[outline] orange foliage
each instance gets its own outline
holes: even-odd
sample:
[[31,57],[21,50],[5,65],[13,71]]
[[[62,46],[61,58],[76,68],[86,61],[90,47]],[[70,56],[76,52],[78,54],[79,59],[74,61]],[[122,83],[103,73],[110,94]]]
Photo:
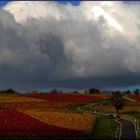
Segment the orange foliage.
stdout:
[[56,102],[57,103],[43,102],[14,102],[12,103],[0,103],[0,108],[3,109],[13,109],[11,110],[16,109],[60,109],[65,107],[66,105],[64,103],[60,103]]
[[43,93],[45,94],[39,94],[29,95],[28,97],[43,99],[48,101],[55,102],[59,102],[72,103],[76,105],[77,104],[81,104],[85,103],[94,102],[102,100],[107,99],[109,96],[102,94],[91,94],[93,95],[87,94],[76,94],[64,93],[66,94],[62,93],[55,93],[51,94],[45,93],[47,94]]
[[47,102],[44,100],[35,98],[37,99],[34,98],[26,97],[25,97],[21,95],[13,95],[1,94],[0,97],[0,103],[12,103],[17,102],[15,103],[20,102],[20,103],[23,102]]
[[91,133],[93,129],[93,125],[95,122],[95,116],[94,116],[90,114],[86,114],[72,113],[56,112],[50,112],[52,111],[48,112],[39,110],[20,110],[21,112],[31,116],[32,117],[38,119],[43,122],[47,123],[48,124],[57,126],[70,129],[78,130],[82,131],[87,135],[91,134]]
[[35,98],[27,97],[29,96],[19,95],[13,95],[1,94],[0,97],[0,108],[5,109],[52,109],[63,108],[68,106],[72,106],[74,104],[59,102],[51,102],[47,100]]
[[[0,108],[7,109],[55,109],[69,107],[76,106],[80,104],[81,103],[75,102],[65,102],[62,100],[54,101],[45,99],[33,98],[30,97],[26,95],[21,95],[13,94],[15,95],[7,94],[1,94],[0,97]],[[101,94],[97,94],[95,95],[86,95],[86,97],[90,97],[91,96],[94,100],[94,97],[102,99],[106,98],[106,95]],[[83,100],[85,95],[77,95],[79,96],[73,94],[67,95],[63,95],[63,96],[60,93],[60,97],[62,96],[67,97],[72,96],[73,98],[73,100],[76,96],[78,100],[79,99],[82,97]],[[69,100],[69,99],[70,98],[66,99]],[[74,95],[74,98],[73,96]]]

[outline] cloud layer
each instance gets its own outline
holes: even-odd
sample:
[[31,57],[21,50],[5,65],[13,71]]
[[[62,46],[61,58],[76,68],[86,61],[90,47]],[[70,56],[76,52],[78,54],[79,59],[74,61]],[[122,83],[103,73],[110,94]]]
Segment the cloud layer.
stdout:
[[15,2],[11,2],[1,10],[0,8],[0,88],[12,87],[18,89],[34,89],[52,87],[86,88],[93,87],[106,88],[111,87],[132,86],[140,83],[140,25],[140,16],[139,11],[140,7],[140,3],[113,2],[82,2],[77,7],[70,4],[65,5],[55,2],[43,1],[39,2],[35,1],[17,1]]

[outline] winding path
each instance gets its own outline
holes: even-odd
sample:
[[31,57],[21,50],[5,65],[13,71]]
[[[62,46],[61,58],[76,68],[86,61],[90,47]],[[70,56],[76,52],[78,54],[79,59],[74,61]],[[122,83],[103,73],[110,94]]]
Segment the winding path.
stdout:
[[[137,136],[135,126],[133,122],[128,120],[123,119],[121,122],[120,120],[121,126],[119,139],[137,139]],[[80,110],[86,113],[96,114],[105,115],[106,116],[107,115],[108,116],[110,114],[106,114],[97,112],[96,113],[91,111],[87,111],[82,109],[81,110],[79,105],[78,110]],[[84,106],[97,105],[101,103],[91,103],[93,104],[88,104]]]
[[136,139],[136,135],[135,126],[133,122],[126,120],[122,120],[121,122],[122,128],[121,126],[120,139]]

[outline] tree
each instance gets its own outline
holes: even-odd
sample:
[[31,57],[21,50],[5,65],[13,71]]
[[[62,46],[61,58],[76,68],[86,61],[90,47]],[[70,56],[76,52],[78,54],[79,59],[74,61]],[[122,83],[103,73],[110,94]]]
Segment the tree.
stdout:
[[10,88],[10,89],[5,90],[1,90],[0,93],[8,93],[9,94],[16,93],[18,92],[14,90]]
[[54,89],[53,89],[48,93],[55,94],[62,94],[64,92],[62,90]]
[[84,93],[87,94],[88,92],[88,90],[85,90]]
[[131,95],[131,91],[129,90],[123,92],[124,95],[129,95],[127,96]]
[[52,94],[54,94],[58,93],[58,90],[57,89],[53,89],[49,92]]
[[38,94],[38,91],[35,90],[30,93],[32,94]]
[[71,93],[78,94],[80,93],[78,91],[74,91]]
[[134,93],[135,95],[139,95],[139,89],[135,89]]
[[121,93],[122,92],[117,91],[115,92],[113,92],[111,98],[112,104],[115,108],[117,112],[118,115],[120,112],[120,110],[122,110],[124,106],[124,99]]
[[100,90],[99,90],[95,88],[91,88],[90,90],[89,88],[89,93],[91,94],[95,94],[100,93]]

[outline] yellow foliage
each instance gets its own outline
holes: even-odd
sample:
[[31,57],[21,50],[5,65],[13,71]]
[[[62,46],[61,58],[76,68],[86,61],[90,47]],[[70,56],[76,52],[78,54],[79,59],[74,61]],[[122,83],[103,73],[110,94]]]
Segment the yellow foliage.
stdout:
[[7,95],[4,94],[0,95],[0,103],[8,103],[21,102],[46,102],[46,100],[45,100],[34,98],[21,96],[19,95],[20,96],[16,95]]

